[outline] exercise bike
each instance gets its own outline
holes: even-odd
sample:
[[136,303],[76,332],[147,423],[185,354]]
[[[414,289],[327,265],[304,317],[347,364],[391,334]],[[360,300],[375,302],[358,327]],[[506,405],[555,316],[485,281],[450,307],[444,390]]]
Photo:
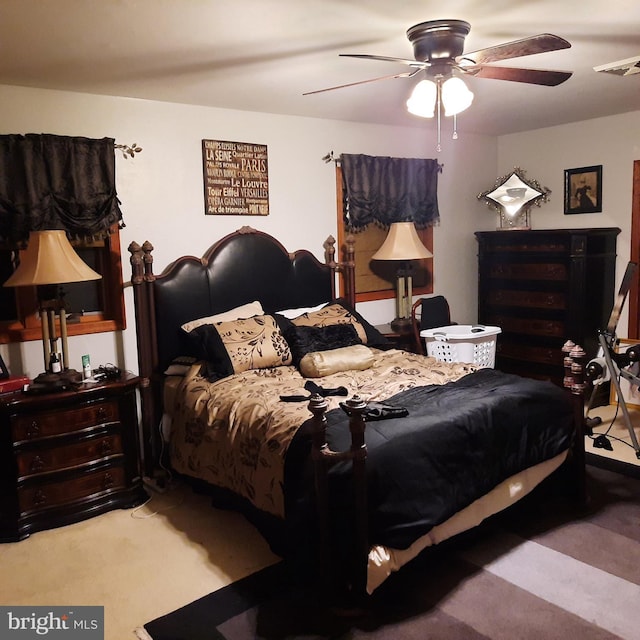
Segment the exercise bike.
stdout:
[[[585,376],[593,383],[593,389],[585,411],[585,425],[588,435],[593,435],[593,428],[602,422],[601,418],[588,416],[600,385],[609,380],[615,389],[625,425],[628,431],[637,458],[640,459],[640,447],[620,384],[621,379],[627,380],[631,386],[640,387],[640,378],[637,374],[639,367],[632,366],[640,361],[640,344],[631,345],[622,353],[616,352],[618,341],[616,334],[617,326],[622,310],[638,265],[634,262],[629,262],[627,267],[608,322],[606,329],[598,331],[598,340],[600,347],[597,357],[591,360],[585,368]],[[594,438],[594,446],[612,450],[612,446],[606,435],[602,434]]]

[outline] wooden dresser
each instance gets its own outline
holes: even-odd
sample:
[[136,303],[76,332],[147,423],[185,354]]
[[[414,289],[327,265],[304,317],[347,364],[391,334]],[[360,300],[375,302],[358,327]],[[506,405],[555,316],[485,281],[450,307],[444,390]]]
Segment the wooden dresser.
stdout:
[[35,531],[65,525],[117,508],[136,506],[147,498],[142,483],[138,438],[136,392],[140,378],[125,374],[120,380],[91,385],[83,385],[79,390],[42,394],[27,394],[20,392],[0,396],[0,541],[17,541]]
[[502,330],[497,342],[496,368],[530,377],[550,380],[562,384],[562,346],[568,338],[583,346],[591,358],[597,351],[597,330],[606,327],[614,299],[615,285],[616,241],[620,228],[587,228],[551,230],[514,230],[476,233],[479,247],[478,321],[483,324],[500,326]]

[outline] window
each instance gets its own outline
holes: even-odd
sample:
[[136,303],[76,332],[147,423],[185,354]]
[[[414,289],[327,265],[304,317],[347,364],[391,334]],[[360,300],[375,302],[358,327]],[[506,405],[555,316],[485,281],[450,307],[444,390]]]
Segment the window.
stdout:
[[[111,233],[104,239],[91,242],[71,242],[75,250],[90,267],[102,275],[100,280],[62,285],[67,308],[67,326],[68,336],[122,330],[126,327],[123,288],[120,242],[118,225],[114,224],[110,229]],[[41,327],[38,310],[38,297],[36,287],[0,287],[0,343],[6,343],[41,339]],[[9,247],[0,245],[0,281],[4,283],[14,270],[13,252]]]
[[[370,223],[367,228],[352,235],[355,239],[355,276],[356,302],[395,298],[396,267],[392,262],[378,261],[371,262],[371,258],[385,240],[388,231]],[[413,285],[413,295],[419,295],[433,293],[433,259],[417,261],[412,261]],[[336,173],[338,246],[342,247],[349,232],[345,227],[343,211],[342,174],[341,167],[337,164]],[[433,227],[428,227],[417,231],[419,236],[425,246],[433,253]]]

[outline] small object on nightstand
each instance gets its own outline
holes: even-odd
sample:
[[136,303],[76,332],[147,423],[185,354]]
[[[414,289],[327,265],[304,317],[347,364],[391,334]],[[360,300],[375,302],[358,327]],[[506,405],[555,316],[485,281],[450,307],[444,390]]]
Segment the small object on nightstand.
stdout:
[[61,373],[62,367],[58,353],[52,351],[50,355],[50,363],[49,367],[51,373]]
[[90,355],[83,355],[82,358],[83,375],[83,379],[91,378],[92,374],[90,360]]
[[9,393],[24,390],[25,385],[29,385],[31,381],[28,376],[9,376],[9,377],[0,379],[0,394]]
[[116,380],[120,378],[121,374],[121,370],[117,367],[108,363],[107,365],[100,365],[97,369],[93,371],[93,379],[98,381],[103,380]]

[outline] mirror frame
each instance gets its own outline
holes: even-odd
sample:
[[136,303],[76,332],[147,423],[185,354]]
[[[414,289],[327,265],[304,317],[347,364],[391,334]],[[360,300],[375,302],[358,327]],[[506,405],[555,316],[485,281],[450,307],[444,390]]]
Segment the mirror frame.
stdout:
[[530,229],[530,210],[532,206],[540,206],[548,201],[551,190],[540,185],[538,181],[524,177],[526,172],[516,166],[512,172],[497,179],[492,188],[479,194],[477,198],[484,201],[490,207],[499,213],[500,229]]

